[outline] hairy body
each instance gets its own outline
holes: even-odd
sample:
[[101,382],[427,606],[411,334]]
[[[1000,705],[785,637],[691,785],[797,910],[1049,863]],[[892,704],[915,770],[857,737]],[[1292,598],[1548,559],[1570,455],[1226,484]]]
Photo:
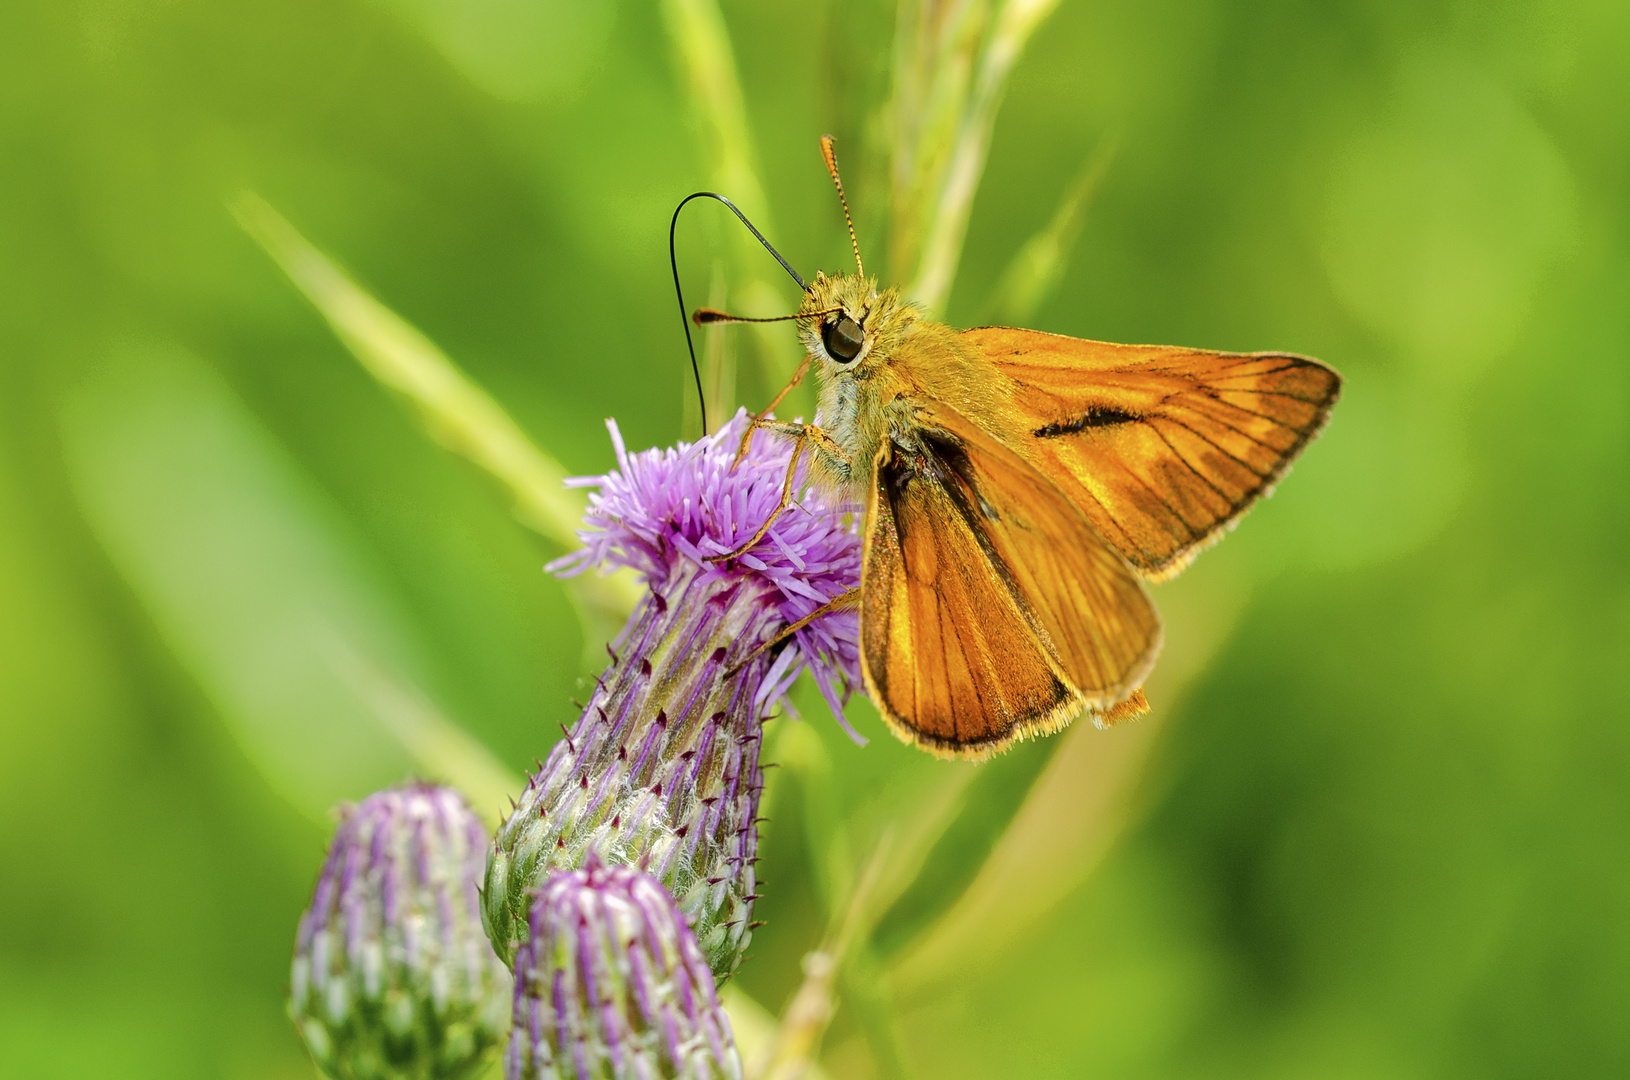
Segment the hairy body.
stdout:
[[[920,454],[919,430],[934,423],[934,404],[941,401],[967,416],[996,419],[991,432],[1011,447],[1017,444],[1019,433],[998,419],[1009,412],[1013,385],[970,352],[955,330],[923,317],[919,307],[902,299],[895,288],[879,291],[874,280],[855,275],[819,273],[811,284],[799,312],[799,330],[818,379],[817,429],[827,437],[811,440],[816,477],[862,498],[870,481],[870,467],[888,442],[893,453]],[[828,353],[821,331],[838,311],[860,326],[865,342],[858,357],[843,364]]]

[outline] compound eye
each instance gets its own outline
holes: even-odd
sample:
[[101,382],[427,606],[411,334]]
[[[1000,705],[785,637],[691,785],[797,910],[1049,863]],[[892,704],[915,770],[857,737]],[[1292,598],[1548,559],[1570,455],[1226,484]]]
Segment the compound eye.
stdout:
[[834,361],[845,364],[854,360],[860,352],[864,342],[864,335],[860,326],[846,315],[840,317],[836,322],[825,325],[822,331],[822,339],[827,353]]

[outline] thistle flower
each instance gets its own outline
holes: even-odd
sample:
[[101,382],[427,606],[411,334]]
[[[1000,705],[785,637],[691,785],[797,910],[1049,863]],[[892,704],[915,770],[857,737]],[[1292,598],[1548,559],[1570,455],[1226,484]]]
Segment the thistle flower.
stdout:
[[733,972],[749,936],[754,890],[761,722],[807,667],[841,720],[841,692],[858,678],[857,617],[849,610],[814,620],[776,649],[755,651],[833,597],[859,584],[860,545],[845,507],[812,494],[787,510],[752,550],[722,563],[705,557],[730,553],[754,535],[778,502],[792,451],[786,441],[760,435],[746,459],[732,468],[746,420],[741,412],[728,425],[694,444],[630,455],[611,424],[619,469],[577,484],[596,487],[581,537],[586,548],[551,567],[564,574],[626,566],[640,572],[651,589],[632,617],[579,722],[530,780],[516,809],[499,830],[486,872],[483,912],[495,948],[507,961],[528,933],[529,893],[556,871],[582,866],[591,850],[611,865],[635,865],[660,879],[688,918],[717,978]]
[[717,999],[712,972],[683,914],[659,881],[628,866],[608,867],[591,852],[583,869],[553,873],[531,904],[529,941],[516,952],[512,1038],[505,1058],[507,1080],[558,1080],[562,1077],[739,1079],[741,1072],[729,1022]]
[[320,1070],[336,1080],[422,1080],[471,1076],[491,1055],[506,1031],[504,1011],[512,980],[481,931],[476,883],[488,839],[485,828],[456,791],[425,784],[411,784],[375,793],[344,812],[308,908],[301,919],[292,967],[289,1011]]

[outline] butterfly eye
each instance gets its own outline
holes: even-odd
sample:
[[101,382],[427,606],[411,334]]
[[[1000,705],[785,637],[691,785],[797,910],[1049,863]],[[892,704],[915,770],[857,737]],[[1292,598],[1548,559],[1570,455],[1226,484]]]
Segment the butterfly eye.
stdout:
[[858,356],[864,341],[863,331],[855,321],[845,315],[840,317],[836,322],[823,326],[822,339],[828,354],[835,362],[847,364]]

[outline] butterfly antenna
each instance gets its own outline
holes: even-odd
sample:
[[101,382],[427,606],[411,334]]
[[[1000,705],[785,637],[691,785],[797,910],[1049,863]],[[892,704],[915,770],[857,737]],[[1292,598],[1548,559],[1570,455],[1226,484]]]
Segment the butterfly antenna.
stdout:
[[807,312],[801,310],[792,314],[770,317],[747,317],[730,314],[713,308],[702,307],[691,313],[691,319],[697,326],[725,323],[770,323],[818,317],[842,311],[842,307],[836,307]]
[[832,179],[839,195],[856,261],[858,275],[864,278],[864,272],[856,236],[841,180],[835,155],[834,138],[830,135],[826,135],[821,138],[822,153]]
[[711,191],[699,191],[686,196],[676,207],[670,223],[670,263],[698,395],[703,435],[708,431],[705,397],[690,327],[690,316],[684,299],[677,267],[675,244],[675,232],[680,211],[690,202],[699,198],[711,198],[723,204],[735,215],[803,290],[807,291],[807,284],[743,213],[727,198]]

